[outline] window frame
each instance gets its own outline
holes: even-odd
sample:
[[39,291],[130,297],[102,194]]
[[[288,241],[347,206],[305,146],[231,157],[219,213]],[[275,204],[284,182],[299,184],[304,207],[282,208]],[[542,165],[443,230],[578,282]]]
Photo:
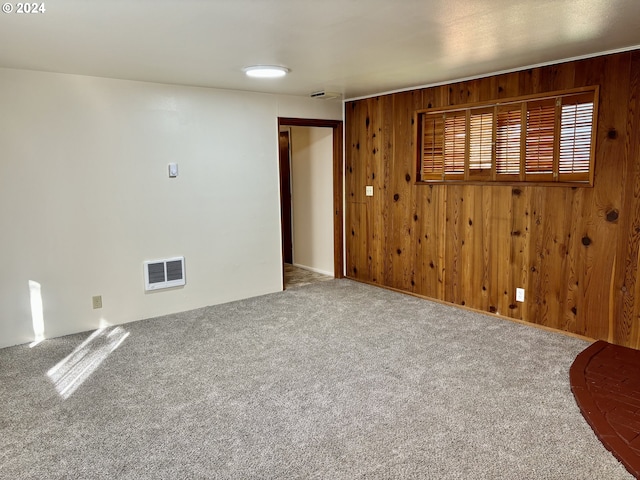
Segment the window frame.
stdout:
[[[594,180],[596,139],[598,115],[599,85],[584,87],[468,104],[416,110],[414,116],[414,132],[416,167],[416,184],[513,184],[593,187]],[[470,143],[472,116],[491,111],[491,168],[474,169],[471,157],[472,147]],[[443,126],[447,118],[465,116],[465,132],[457,131],[457,137],[465,139],[464,172],[448,173],[445,146],[447,136]],[[567,149],[562,151],[564,161],[570,158],[571,165],[580,168],[589,167],[587,172],[564,172],[560,167],[561,144],[566,148],[567,142],[562,133],[571,131],[566,125],[574,129],[570,151],[578,153],[567,156]],[[528,121],[535,118],[534,107],[547,106],[535,120],[541,122],[537,138],[527,135]],[[590,133],[586,134],[584,121],[588,116],[579,105],[591,105],[592,101]],[[431,122],[433,145],[425,145],[425,134],[423,126],[427,121]],[[436,161],[428,173],[425,167],[425,155],[428,151]],[[510,145],[504,148],[511,156],[498,155],[498,144]],[[542,171],[536,172],[527,167],[538,161]],[[518,172],[513,171],[516,150],[519,157]],[[519,111],[518,129],[516,122],[517,114],[511,113],[509,121],[505,112]],[[485,140],[489,133],[484,126],[480,137]],[[519,143],[504,143],[511,141],[519,133]],[[549,128],[553,120],[553,137],[549,137]],[[499,172],[498,159],[502,160],[500,164],[506,171]],[[436,141],[442,141],[442,149],[437,148]],[[590,140],[590,145],[583,141],[585,136]],[[569,113],[563,124],[565,110]],[[575,114],[570,124],[569,114]],[[443,128],[442,132],[437,131],[438,124]],[[577,105],[573,108],[564,109],[568,105]],[[548,157],[550,148],[552,152],[552,160]],[[553,106],[553,113],[548,109]]]

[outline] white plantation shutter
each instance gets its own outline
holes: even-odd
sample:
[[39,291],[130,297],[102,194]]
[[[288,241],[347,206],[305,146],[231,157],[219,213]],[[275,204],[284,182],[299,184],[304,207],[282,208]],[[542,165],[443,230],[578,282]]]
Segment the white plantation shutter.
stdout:
[[494,117],[493,108],[489,109],[473,109],[470,111],[469,128],[469,170],[483,170],[490,171],[492,167],[493,145],[493,131]]
[[498,107],[496,117],[496,149],[495,158],[497,175],[519,175],[521,167],[521,142],[523,130],[522,127],[522,109],[520,105],[504,107]]
[[589,180],[593,146],[594,121],[593,123],[594,105],[593,98],[586,96],[562,98],[559,148],[558,173],[561,181]]

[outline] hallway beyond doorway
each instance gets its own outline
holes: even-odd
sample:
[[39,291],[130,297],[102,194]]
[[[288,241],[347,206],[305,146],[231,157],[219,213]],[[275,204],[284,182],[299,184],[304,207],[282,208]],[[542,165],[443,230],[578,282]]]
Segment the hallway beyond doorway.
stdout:
[[333,277],[308,270],[285,263],[284,268],[284,285],[285,289],[329,280],[333,280]]

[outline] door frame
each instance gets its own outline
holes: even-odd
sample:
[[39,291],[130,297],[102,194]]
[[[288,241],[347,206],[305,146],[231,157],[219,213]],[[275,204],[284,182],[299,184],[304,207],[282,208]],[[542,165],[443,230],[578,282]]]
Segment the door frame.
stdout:
[[292,207],[291,200],[291,192],[290,135],[290,128],[286,127],[279,131],[279,158],[280,172],[281,226],[283,258],[284,263],[293,263]]
[[[316,127],[331,128],[333,135],[333,217],[334,253],[334,278],[344,278],[344,255],[343,222],[343,207],[344,203],[343,182],[344,177],[343,160],[343,121],[339,120],[306,119],[300,118],[278,117],[278,136],[281,127],[299,126],[306,127]],[[278,166],[279,170],[279,174],[281,185],[283,180],[279,162]],[[281,209],[282,207],[282,197],[281,199]]]

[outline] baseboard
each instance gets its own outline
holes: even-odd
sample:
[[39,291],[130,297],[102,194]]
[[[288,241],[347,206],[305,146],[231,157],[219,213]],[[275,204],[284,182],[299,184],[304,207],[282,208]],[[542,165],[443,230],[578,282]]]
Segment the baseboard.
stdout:
[[334,276],[333,272],[330,272],[319,269],[312,267],[295,263],[291,264],[296,267],[316,273],[329,276],[334,277]]

